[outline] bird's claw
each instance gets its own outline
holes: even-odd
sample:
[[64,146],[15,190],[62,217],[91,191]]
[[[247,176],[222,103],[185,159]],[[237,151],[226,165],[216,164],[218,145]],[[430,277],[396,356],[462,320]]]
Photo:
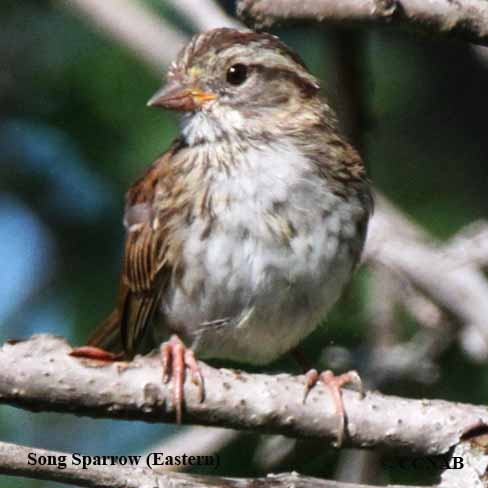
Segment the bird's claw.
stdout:
[[364,392],[362,381],[358,373],[353,370],[343,374],[336,376],[331,370],[327,370],[321,373],[314,369],[310,369],[305,375],[305,387],[303,399],[304,404],[308,394],[318,381],[320,381],[327,386],[332,396],[335,407],[340,420],[340,425],[338,431],[337,444],[339,448],[342,444],[345,433],[345,427],[346,417],[341,389],[345,384],[353,384],[363,398]]
[[161,345],[162,369],[162,377],[165,384],[173,379],[173,400],[176,412],[176,422],[180,425],[182,418],[182,414],[184,394],[185,368],[189,367],[192,382],[198,387],[198,398],[201,403],[204,398],[204,388],[203,379],[200,368],[192,350],[186,348],[178,336],[174,335]]

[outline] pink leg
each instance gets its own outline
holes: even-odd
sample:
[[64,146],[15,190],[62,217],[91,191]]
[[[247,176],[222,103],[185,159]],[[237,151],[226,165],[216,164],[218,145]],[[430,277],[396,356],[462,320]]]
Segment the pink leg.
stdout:
[[98,360],[100,361],[113,362],[121,360],[123,357],[123,353],[116,354],[109,352],[97,347],[91,346],[81,346],[83,347],[74,348],[70,351],[69,355],[76,357]]
[[345,423],[346,417],[341,389],[344,385],[350,383],[356,386],[356,387],[362,396],[364,395],[362,382],[360,377],[356,371],[352,371],[336,376],[330,369],[319,374],[314,368],[305,374],[305,381],[306,379],[303,401],[305,403],[308,393],[316,384],[319,380],[328,387],[332,396],[337,415],[339,416],[340,424],[338,434],[338,446],[341,446],[344,438],[345,430]]
[[168,383],[172,378],[173,384],[173,400],[176,411],[176,422],[180,425],[182,418],[182,413],[184,394],[185,368],[189,367],[192,381],[198,388],[199,400],[203,402],[204,390],[203,379],[200,368],[192,350],[186,348],[178,336],[174,335],[168,340],[161,345],[162,367],[163,382]]

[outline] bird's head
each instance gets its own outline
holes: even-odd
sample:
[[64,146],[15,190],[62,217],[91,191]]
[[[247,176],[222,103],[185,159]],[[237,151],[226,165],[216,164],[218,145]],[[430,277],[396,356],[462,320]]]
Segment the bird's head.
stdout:
[[[273,35],[245,30],[222,28],[194,36],[188,45],[184,47],[169,70],[166,84],[149,100],[148,105],[186,112],[183,125],[214,124],[213,132],[219,134],[224,130],[246,131],[254,118],[262,126],[275,124],[300,108],[307,99],[316,97],[320,87],[316,79],[308,70],[299,56]],[[211,132],[207,126],[207,136],[211,138]]]

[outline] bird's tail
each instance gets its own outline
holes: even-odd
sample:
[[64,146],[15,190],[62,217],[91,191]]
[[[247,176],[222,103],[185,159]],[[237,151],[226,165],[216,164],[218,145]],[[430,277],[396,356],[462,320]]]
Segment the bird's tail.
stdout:
[[86,345],[97,347],[116,354],[123,353],[124,350],[120,330],[120,315],[117,307],[112,312],[95,330],[89,338]]

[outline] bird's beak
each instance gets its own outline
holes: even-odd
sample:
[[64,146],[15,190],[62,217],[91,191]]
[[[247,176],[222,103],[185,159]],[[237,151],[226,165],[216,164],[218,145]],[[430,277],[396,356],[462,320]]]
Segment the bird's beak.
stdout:
[[199,108],[205,103],[218,97],[210,92],[205,92],[198,88],[185,88],[179,82],[171,81],[155,93],[147,103],[147,106],[152,107],[159,107],[181,111],[191,111]]

